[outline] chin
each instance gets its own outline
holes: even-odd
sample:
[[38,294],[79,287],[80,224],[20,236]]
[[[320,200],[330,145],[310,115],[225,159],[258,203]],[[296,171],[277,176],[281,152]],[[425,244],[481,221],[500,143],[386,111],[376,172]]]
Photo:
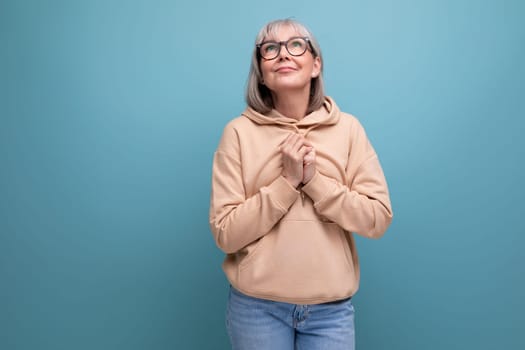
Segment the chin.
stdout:
[[298,90],[302,90],[308,88],[308,84],[300,84],[294,83],[296,84],[289,83],[291,84],[280,84],[273,86],[275,87],[271,89],[272,91],[281,92],[293,91]]
[[292,89],[299,89],[303,88],[308,87],[310,81],[306,82],[302,81],[298,81],[294,79],[279,79],[279,80],[275,82],[272,86],[268,86],[271,90]]

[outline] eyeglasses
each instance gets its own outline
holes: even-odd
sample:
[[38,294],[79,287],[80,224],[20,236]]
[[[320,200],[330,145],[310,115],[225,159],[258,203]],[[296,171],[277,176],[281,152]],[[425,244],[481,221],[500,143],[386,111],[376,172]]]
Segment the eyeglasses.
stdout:
[[257,47],[259,56],[267,60],[271,60],[277,58],[279,55],[281,50],[281,46],[284,45],[289,54],[293,56],[300,56],[304,54],[309,46],[313,53],[313,48],[310,41],[307,37],[293,37],[286,41],[269,41],[263,42],[255,46]]

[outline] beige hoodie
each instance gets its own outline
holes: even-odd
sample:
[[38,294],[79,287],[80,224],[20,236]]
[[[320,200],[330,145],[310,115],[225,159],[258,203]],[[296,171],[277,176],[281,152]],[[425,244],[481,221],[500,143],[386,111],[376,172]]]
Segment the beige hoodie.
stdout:
[[[274,110],[265,116],[249,108],[239,117],[228,123],[214,156],[210,213],[210,225],[217,244],[227,255],[223,265],[226,276],[233,286],[244,293],[255,297],[298,304],[312,304],[333,301],[351,296],[357,291],[359,283],[359,268],[357,254],[352,232],[371,238],[380,238],[392,220],[392,211],[386,182],[376,154],[358,120],[351,115],[340,112],[333,100],[327,97],[323,107],[299,121],[283,116]],[[316,151],[317,172],[309,183],[297,189],[290,185],[281,174],[282,166],[279,145],[290,132],[302,133],[313,145]]]

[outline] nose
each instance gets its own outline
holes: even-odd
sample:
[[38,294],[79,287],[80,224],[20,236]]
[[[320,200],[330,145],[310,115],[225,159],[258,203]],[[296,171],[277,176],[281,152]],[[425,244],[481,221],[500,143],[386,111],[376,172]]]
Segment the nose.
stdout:
[[281,59],[289,58],[289,53],[285,46],[286,46],[286,43],[281,42],[279,46],[279,52],[278,56],[280,60]]

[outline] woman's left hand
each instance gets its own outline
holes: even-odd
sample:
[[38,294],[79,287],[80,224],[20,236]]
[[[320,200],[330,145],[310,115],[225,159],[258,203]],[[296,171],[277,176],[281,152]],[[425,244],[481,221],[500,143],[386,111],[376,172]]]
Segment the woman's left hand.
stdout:
[[316,169],[316,155],[315,150],[312,146],[310,150],[310,151],[306,153],[303,159],[303,178],[302,183],[305,184],[309,182],[313,177],[315,173]]

